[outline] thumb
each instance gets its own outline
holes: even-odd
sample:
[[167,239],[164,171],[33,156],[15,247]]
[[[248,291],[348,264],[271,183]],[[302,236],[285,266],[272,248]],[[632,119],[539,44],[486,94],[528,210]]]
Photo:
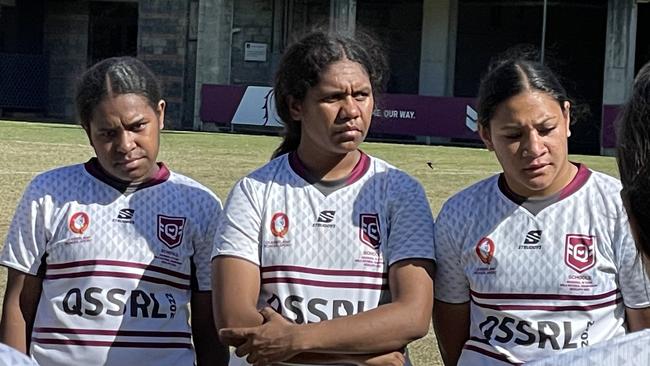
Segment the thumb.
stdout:
[[220,340],[225,344],[233,346],[237,346],[242,343],[246,341],[247,337],[249,334],[248,328],[224,328],[219,330],[218,335]]
[[282,318],[282,316],[270,307],[264,307],[261,311],[260,309],[260,313],[263,317],[265,323],[274,319],[278,317]]

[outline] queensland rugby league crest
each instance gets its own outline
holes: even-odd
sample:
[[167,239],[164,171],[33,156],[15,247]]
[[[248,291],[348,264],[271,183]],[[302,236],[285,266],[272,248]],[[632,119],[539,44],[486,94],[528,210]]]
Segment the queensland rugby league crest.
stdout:
[[577,272],[581,273],[593,267],[596,262],[596,237],[587,235],[573,234],[567,234],[565,242],[565,264]]
[[171,249],[181,244],[183,236],[186,219],[185,217],[177,217],[161,215],[157,215],[158,219],[157,221],[158,225],[158,234],[157,232],[158,239]]
[[381,243],[380,225],[379,214],[371,214],[365,213],[360,215],[359,224],[359,237],[362,242],[367,245],[374,249],[378,249]]

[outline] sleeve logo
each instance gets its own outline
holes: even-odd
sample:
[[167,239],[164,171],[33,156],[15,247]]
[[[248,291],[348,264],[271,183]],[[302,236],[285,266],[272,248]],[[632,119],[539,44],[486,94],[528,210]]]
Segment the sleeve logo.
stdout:
[[367,245],[374,249],[376,249],[380,246],[381,242],[380,225],[379,214],[360,214],[360,220],[359,237],[362,242]]
[[566,234],[565,249],[565,262],[567,266],[579,273],[581,273],[593,267],[596,262],[596,255],[595,244],[596,238],[593,236],[574,234]]
[[170,248],[173,248],[181,244],[184,230],[184,226],[186,219],[185,217],[175,217],[162,215],[158,215],[158,239]]

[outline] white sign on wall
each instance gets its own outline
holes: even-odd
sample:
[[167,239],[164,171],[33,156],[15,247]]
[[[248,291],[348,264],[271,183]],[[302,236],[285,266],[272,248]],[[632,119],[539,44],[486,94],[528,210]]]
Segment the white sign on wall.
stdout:
[[267,62],[267,44],[263,43],[245,42],[244,49],[244,61]]

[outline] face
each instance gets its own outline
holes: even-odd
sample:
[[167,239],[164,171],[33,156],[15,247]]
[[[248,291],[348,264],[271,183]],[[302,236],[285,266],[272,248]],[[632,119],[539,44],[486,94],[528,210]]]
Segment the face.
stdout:
[[328,155],[343,155],[356,150],[360,143],[364,140],[370,126],[374,103],[371,84],[365,69],[358,63],[345,59],[331,64],[321,72],[319,83],[308,90],[304,99],[300,101],[290,99],[290,111],[293,119],[301,122],[301,140],[298,148],[301,158],[307,158]]
[[163,127],[165,102],[160,100],[155,111],[148,103],[145,97],[131,93],[105,97],[94,110],[87,132],[99,162],[103,169],[110,175],[119,180],[134,183],[144,182],[154,176],[158,170],[156,160],[159,148],[159,141],[160,131]]
[[572,180],[577,170],[568,160],[568,139],[570,132],[569,103],[565,102],[563,111],[556,99],[543,92],[533,91],[525,91],[506,100],[497,106],[488,128],[480,127],[479,134],[489,150],[494,151],[497,158],[504,171],[506,181],[510,189],[523,197],[545,196],[558,192]]

